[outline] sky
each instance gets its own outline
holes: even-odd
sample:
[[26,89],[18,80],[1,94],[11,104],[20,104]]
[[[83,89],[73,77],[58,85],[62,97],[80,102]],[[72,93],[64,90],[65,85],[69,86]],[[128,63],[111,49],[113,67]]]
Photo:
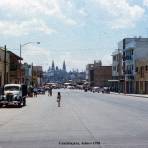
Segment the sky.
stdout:
[[[111,55],[114,50],[118,48],[118,42],[124,38],[137,36],[148,37],[148,0],[0,0],[0,45],[2,48],[5,44],[8,49],[19,55],[19,49],[21,45],[23,61],[29,64],[33,63],[35,65],[42,65],[44,70],[47,70],[53,59],[55,63],[61,69],[64,59],[68,70],[75,69],[79,69],[80,71],[85,70],[87,64],[91,63],[95,60],[102,60],[103,65],[112,65],[112,59]],[[33,42],[30,44],[25,44],[29,42]],[[36,44],[36,42],[40,42],[40,44]]]

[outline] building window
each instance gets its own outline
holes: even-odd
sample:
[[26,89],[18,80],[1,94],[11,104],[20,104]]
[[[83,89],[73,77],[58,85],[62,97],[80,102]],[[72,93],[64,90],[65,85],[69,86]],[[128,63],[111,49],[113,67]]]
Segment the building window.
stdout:
[[116,56],[113,56],[113,61],[116,61]]
[[138,72],[138,67],[136,67],[135,72]]
[[144,77],[144,66],[141,66],[140,69],[140,74],[141,78]]
[[148,71],[148,65],[145,66],[145,71]]
[[113,71],[116,71],[116,66],[113,66]]
[[90,81],[94,81],[94,70],[90,70]]
[[133,50],[131,50],[131,55],[133,55]]

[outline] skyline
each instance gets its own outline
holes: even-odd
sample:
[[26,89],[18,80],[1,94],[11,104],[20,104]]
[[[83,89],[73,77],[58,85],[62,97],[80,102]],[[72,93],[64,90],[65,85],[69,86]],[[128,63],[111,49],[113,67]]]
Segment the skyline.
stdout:
[[147,24],[148,16],[148,0],[86,0],[37,0],[6,0],[4,1],[0,1],[0,18],[1,16],[0,25],[1,37],[0,46],[7,45],[7,48],[19,55],[19,45],[29,42],[40,42],[40,45],[33,44],[27,45],[22,48],[22,57],[24,58],[24,62],[33,63],[36,65],[42,65],[46,71],[54,59],[57,66],[61,67],[64,60],[65,60],[68,70],[73,69],[85,70],[87,63],[93,63],[94,60],[102,60],[103,65],[112,65],[112,59],[111,54],[118,47],[118,42],[124,38],[137,36],[148,37],[148,28]]

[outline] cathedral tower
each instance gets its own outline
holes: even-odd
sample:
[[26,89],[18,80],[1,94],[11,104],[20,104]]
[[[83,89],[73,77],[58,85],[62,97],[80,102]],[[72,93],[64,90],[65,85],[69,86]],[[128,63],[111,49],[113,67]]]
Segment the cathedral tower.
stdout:
[[52,62],[52,70],[55,70],[54,59]]
[[64,59],[63,66],[63,70],[66,71],[66,66],[65,61]]

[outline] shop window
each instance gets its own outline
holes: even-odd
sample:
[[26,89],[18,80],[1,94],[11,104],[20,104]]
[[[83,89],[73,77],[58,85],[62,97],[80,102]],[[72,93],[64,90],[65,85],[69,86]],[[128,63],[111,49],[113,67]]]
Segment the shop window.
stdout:
[[148,71],[148,65],[145,66],[145,71]]

